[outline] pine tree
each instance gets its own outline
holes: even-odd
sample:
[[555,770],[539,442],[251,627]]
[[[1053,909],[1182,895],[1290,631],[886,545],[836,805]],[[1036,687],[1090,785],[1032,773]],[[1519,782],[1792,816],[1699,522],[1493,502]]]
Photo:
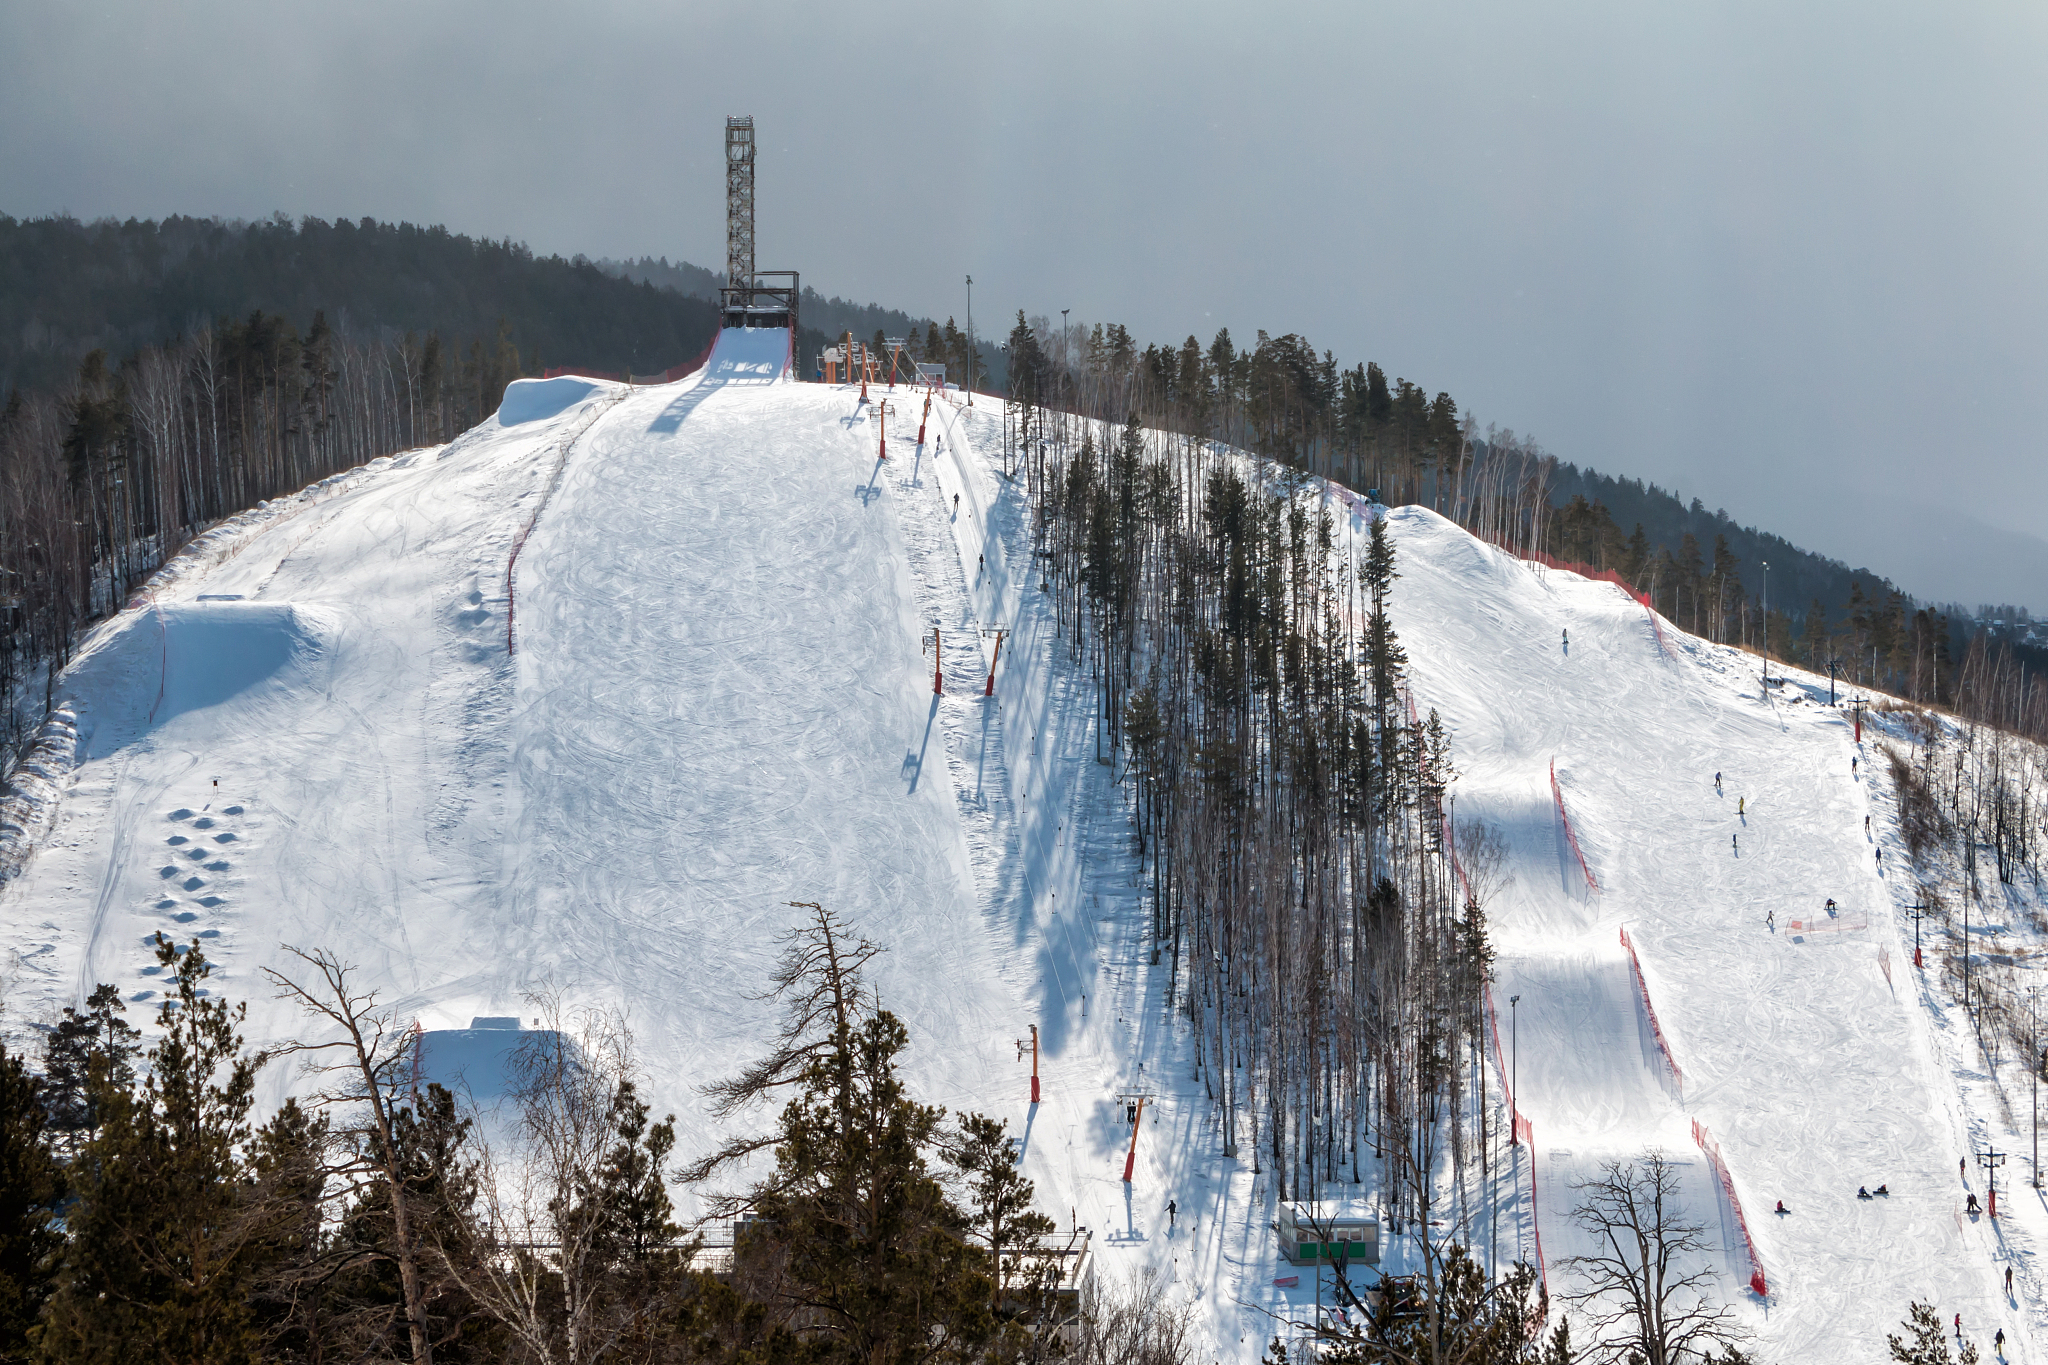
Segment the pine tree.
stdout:
[[173,993],[158,1013],[162,1037],[149,1051],[147,1077],[137,1090],[119,1088],[95,1065],[91,1097],[101,1124],[74,1164],[77,1203],[65,1215],[69,1237],[45,1327],[42,1352],[52,1361],[123,1365],[139,1360],[205,1361],[228,1365],[255,1359],[259,1343],[248,1292],[265,1250],[266,1222],[252,1206],[239,1149],[248,1139],[256,1060],[243,1051],[238,1029],[245,1011],[206,992],[209,965],[197,945],[182,949],[158,935],[158,960],[171,974]]
[[29,1334],[54,1287],[53,1260],[63,1241],[52,1220],[66,1193],[64,1174],[54,1155],[43,1083],[0,1041],[0,1365],[27,1361],[31,1356]]
[[69,1006],[45,1041],[44,1091],[52,1128],[75,1137],[85,1134],[97,1124],[92,1099],[92,1072],[96,1065],[105,1070],[105,1084],[124,1091],[134,1083],[133,1058],[140,1048],[139,1031],[120,1016],[126,1011],[117,986],[101,982],[89,996],[83,1013]]
[[[987,1256],[967,1240],[970,1220],[951,1204],[928,1162],[939,1143],[942,1110],[911,1099],[897,1074],[896,1061],[909,1039],[901,1022],[878,1003],[860,972],[876,951],[822,906],[811,904],[811,921],[793,933],[773,979],[789,1015],[769,1056],[732,1080],[711,1087],[715,1113],[725,1114],[794,1086],[774,1136],[776,1168],[748,1194],[722,1202],[753,1214],[735,1248],[735,1297],[724,1297],[700,1284],[688,1329],[729,1341],[761,1341],[783,1331],[803,1341],[810,1358],[821,1360],[967,1359],[997,1334]],[[741,1139],[684,1174],[702,1180],[722,1165],[764,1145],[761,1139]]]
[[994,1275],[991,1308],[1000,1314],[1014,1265],[1019,1271],[1033,1310],[1041,1306],[1029,1291],[1044,1288],[1044,1271],[1050,1267],[1034,1263],[1031,1254],[1057,1227],[1051,1218],[1033,1209],[1034,1185],[1019,1171],[1016,1141],[1007,1135],[1005,1123],[977,1113],[958,1119],[958,1132],[947,1159],[968,1178],[968,1217],[976,1235],[987,1248]]
[[1977,1365],[1979,1356],[1974,1343],[1965,1343],[1959,1356],[1951,1355],[1948,1343],[1948,1330],[1932,1305],[1916,1301],[1910,1304],[1906,1327],[1912,1339],[1908,1342],[1895,1333],[1887,1337],[1891,1360],[1902,1365]]

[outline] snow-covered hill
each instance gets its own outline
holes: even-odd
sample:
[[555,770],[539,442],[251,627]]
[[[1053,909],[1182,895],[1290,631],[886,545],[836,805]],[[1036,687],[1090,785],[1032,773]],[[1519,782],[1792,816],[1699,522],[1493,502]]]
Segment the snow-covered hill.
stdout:
[[[1030,566],[1026,508],[993,459],[997,417],[942,397],[917,448],[923,400],[898,390],[882,460],[876,408],[846,389],[786,383],[782,336],[728,334],[702,374],[656,389],[565,379],[515,384],[498,416],[449,445],[385,460],[251,515],[170,566],[151,592],[96,632],[65,681],[80,735],[53,829],[0,899],[9,1021],[45,1019],[102,980],[150,1004],[155,932],[200,936],[259,1043],[302,1028],[259,977],[290,945],[334,951],[430,1031],[460,1029],[476,1016],[528,1016],[535,989],[626,1012],[657,1109],[677,1112],[684,1156],[714,1141],[694,1089],[756,1053],[775,1011],[756,997],[796,901],[825,900],[888,948],[877,982],[912,1030],[909,1077],[927,1099],[1010,1119],[1048,1212],[1093,1229],[1103,1274],[1155,1266],[1194,1302],[1216,1359],[1256,1359],[1280,1312],[1306,1316],[1315,1285],[1279,1288],[1271,1190],[1243,1161],[1227,1160],[1152,971],[1122,794],[1098,763],[1092,689],[1063,668]],[[1952,1170],[1979,1119],[1948,1071],[1965,1063],[1900,947],[1889,796],[1868,761],[1852,776],[1848,721],[1795,686],[1763,693],[1749,657],[1661,628],[1614,587],[1527,566],[1423,509],[1398,509],[1396,613],[1419,707],[1439,710],[1453,734],[1458,812],[1504,830],[1513,880],[1493,906],[1507,1062],[1533,1130],[1537,1201],[1470,1224],[1510,1255],[1570,1256],[1569,1181],[1655,1143],[1686,1163],[1687,1197],[1733,1242],[1690,1122],[1717,1135],[1769,1279],[1769,1301],[1741,1297],[1767,1360],[1875,1360],[1910,1297],[1931,1298],[1985,1339],[1999,1322],[2025,1339],[2044,1296],[2031,1262],[2048,1214],[2016,1198],[2002,1228],[1961,1220]],[[1114,1095],[1153,1092],[1135,1182],[1120,1182],[1125,1129]],[[1036,1023],[1047,1046],[1045,1103],[1032,1113],[1016,1042]],[[1626,927],[1682,1086],[1647,1033]],[[2023,1313],[2001,1304],[2002,1257],[2018,1265]],[[1008,631],[993,700],[982,696],[996,627]],[[294,1082],[277,1066],[264,1079],[272,1102]],[[1562,838],[1560,797],[1587,865]],[[946,691],[932,692],[936,627]]]

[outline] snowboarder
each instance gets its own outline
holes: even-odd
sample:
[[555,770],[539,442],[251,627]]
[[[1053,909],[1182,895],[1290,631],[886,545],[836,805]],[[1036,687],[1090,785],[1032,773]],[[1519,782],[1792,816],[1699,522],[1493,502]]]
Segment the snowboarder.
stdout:
[[1781,1200],[1778,1200],[1774,1211],[1777,1215],[1782,1216],[1787,1215],[1789,1212]]
[[1731,849],[1739,855],[1739,835],[1731,833]]
[[1767,912],[1766,920],[1767,928],[1773,932],[1775,931],[1774,914],[1774,909]]
[[1859,1186],[1857,1196],[1859,1200],[1869,1200],[1873,1197],[1867,1188]]
[[1966,1212],[1975,1215],[1981,1211],[1977,1197],[1973,1192],[1967,1195],[1966,1204]]
[[1825,905],[1825,910],[1829,917],[1837,917],[1837,906],[1836,901],[1832,898],[1827,898]]
[[1568,628],[1563,628],[1562,644],[1568,649],[1569,641],[1569,633]]
[[1738,800],[1738,816],[1746,815],[1746,797],[1740,797]]
[[1177,1217],[1177,1202],[1173,1200],[1169,1200],[1168,1209],[1170,1230],[1176,1225]]
[[1882,1184],[1874,1192],[1876,1196],[1883,1197],[1888,1197],[1888,1189],[1886,1185]]
[[1714,776],[1714,782],[1717,795],[1722,795],[1722,776],[1721,772],[1717,771]]

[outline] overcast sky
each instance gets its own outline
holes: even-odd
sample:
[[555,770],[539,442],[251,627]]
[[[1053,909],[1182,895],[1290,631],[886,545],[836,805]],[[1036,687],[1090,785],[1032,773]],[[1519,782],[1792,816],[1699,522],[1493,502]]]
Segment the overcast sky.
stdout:
[[566,254],[667,256],[722,267],[722,118],[751,112],[760,128],[759,266],[797,269],[820,290],[963,319],[970,272],[978,330],[1001,331],[1017,311],[1123,321],[1145,340],[1294,331],[1348,363],[1369,358],[1578,463],[1657,481],[1817,549],[1880,569],[1921,595],[2048,605],[2048,472],[2041,407],[2048,337],[2048,6],[2029,4],[1405,4],[806,4],[462,3],[0,0],[0,210],[16,215],[315,214],[438,223]]

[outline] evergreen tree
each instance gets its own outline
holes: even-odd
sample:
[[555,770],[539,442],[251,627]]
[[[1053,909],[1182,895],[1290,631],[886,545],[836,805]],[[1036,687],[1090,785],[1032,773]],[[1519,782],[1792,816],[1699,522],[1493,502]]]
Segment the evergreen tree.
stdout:
[[1895,1333],[1887,1337],[1891,1360],[1902,1365],[1977,1365],[1979,1355],[1974,1343],[1964,1343],[1959,1356],[1950,1353],[1947,1328],[1932,1305],[1916,1301],[1910,1304],[1906,1327],[1911,1340],[1904,1340]]
[[52,1219],[66,1192],[64,1173],[53,1153],[47,1103],[40,1080],[0,1041],[0,1365],[11,1365],[31,1359],[30,1332],[54,1288],[54,1258],[63,1241]]
[[[774,978],[789,1015],[770,1055],[732,1080],[712,1087],[716,1112],[726,1113],[794,1086],[774,1136],[776,1169],[748,1195],[727,1202],[754,1215],[735,1247],[735,1295],[724,1296],[699,1283],[685,1328],[747,1360],[744,1344],[792,1337],[805,1343],[801,1358],[825,1361],[968,1360],[996,1335],[988,1257],[966,1239],[971,1221],[950,1203],[927,1158],[937,1148],[943,1111],[908,1096],[895,1067],[908,1035],[896,1016],[881,1007],[861,977],[861,966],[877,951],[821,906],[807,905],[812,920],[792,935]],[[762,1144],[741,1140],[684,1174],[698,1180]]]
[[101,1125],[73,1165],[77,1201],[65,1214],[69,1235],[42,1339],[43,1354],[51,1361],[122,1365],[141,1360],[204,1361],[225,1365],[254,1360],[260,1345],[249,1293],[272,1230],[249,1190],[240,1150],[248,1140],[256,1060],[243,1051],[238,1029],[245,1010],[214,997],[203,986],[211,968],[196,944],[182,949],[158,935],[158,960],[170,973],[173,992],[158,1014],[163,1037],[149,1050],[147,1076],[137,1090],[120,1088],[95,1064],[91,1098]]
[[1057,1269],[1030,1257],[1041,1241],[1055,1231],[1053,1219],[1033,1209],[1034,1185],[1019,1171],[1016,1141],[1008,1136],[1004,1122],[972,1113],[958,1119],[958,1132],[947,1159],[967,1178],[969,1223],[980,1242],[987,1247],[993,1274],[991,1307],[1000,1315],[1014,1264],[1034,1312],[1043,1306],[1041,1302],[1047,1272]]
[[91,1077],[95,1064],[105,1069],[105,1085],[124,1091],[134,1082],[133,1059],[140,1047],[139,1032],[122,1017],[126,1009],[116,986],[101,982],[88,997],[84,1013],[68,1006],[45,1042],[44,1093],[52,1128],[75,1137],[96,1126]]

